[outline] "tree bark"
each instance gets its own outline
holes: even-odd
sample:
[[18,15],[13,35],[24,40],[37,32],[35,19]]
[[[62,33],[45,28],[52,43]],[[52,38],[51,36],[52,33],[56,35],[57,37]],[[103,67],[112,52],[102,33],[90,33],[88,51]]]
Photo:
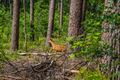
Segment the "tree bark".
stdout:
[[34,0],[30,0],[30,22],[31,34],[31,39],[33,42],[35,37],[34,30]]
[[[120,61],[120,57],[118,57],[120,54],[120,27],[119,29],[120,25],[116,24],[114,23],[116,22],[112,22],[112,24],[109,19],[105,19],[102,24],[102,27],[104,31],[102,35],[102,40],[106,43],[108,43],[111,47],[115,49],[114,51],[115,52],[110,55],[106,54],[107,55],[103,55],[103,57],[102,61],[106,62],[106,63],[108,66],[108,70],[105,71],[104,69],[101,69],[103,73],[107,75],[107,76],[116,74],[120,68],[120,66],[118,64],[114,64]],[[120,2],[119,0],[116,2],[115,2],[112,0],[105,0],[105,5],[104,16],[107,16],[108,17],[114,14],[120,14],[120,9],[119,4],[120,6]],[[120,78],[120,76],[112,76],[110,80],[119,80]],[[108,57],[104,59],[105,56],[106,56]],[[116,18],[117,20],[117,17]],[[115,56],[117,57],[114,57]]]
[[75,37],[83,33],[83,28],[81,27],[82,17],[82,8],[83,0],[71,0],[70,9],[70,15],[69,22],[68,35],[69,36]]
[[[120,25],[116,25],[115,23],[110,23],[109,20],[104,20],[102,24],[102,27],[104,31],[102,35],[102,39],[103,41],[108,43],[114,48],[118,51],[116,52],[120,54],[120,46],[119,48],[120,44],[119,39],[120,35],[117,35],[120,33],[120,29],[118,28]],[[105,7],[104,14],[105,16],[109,16],[113,14],[117,14],[119,11],[120,14],[120,11],[118,10],[120,10],[119,6],[115,5],[114,1],[111,2],[110,0],[105,0]],[[119,4],[119,1],[118,2]],[[117,46],[119,47],[116,47]]]
[[25,41],[24,45],[26,52],[27,50],[27,37],[26,24],[26,0],[23,1],[24,13],[24,37]]
[[85,0],[83,0],[82,11],[82,21],[86,20],[85,19],[86,9],[87,1]]
[[60,1],[59,3],[60,5],[59,6],[60,10],[59,8],[60,13],[60,17],[59,24],[59,35],[60,35],[62,31],[63,19],[63,0],[58,0]]
[[10,10],[10,14],[12,17],[13,13],[13,0],[9,0]]
[[46,42],[46,46],[50,45],[49,44],[48,42],[50,39],[53,31],[54,25],[54,20],[55,8],[55,0],[50,0],[49,15],[49,19],[48,26],[47,35]]
[[12,28],[12,33],[11,46],[11,50],[14,51],[18,49],[19,45],[19,23],[20,9],[20,0],[14,0],[13,3],[13,15]]

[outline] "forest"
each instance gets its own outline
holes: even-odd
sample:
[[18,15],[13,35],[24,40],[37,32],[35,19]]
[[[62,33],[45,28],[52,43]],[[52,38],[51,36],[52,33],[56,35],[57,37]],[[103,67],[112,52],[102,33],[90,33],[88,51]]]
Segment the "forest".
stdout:
[[120,80],[120,29],[119,31],[120,25],[120,0],[0,0],[0,80]]

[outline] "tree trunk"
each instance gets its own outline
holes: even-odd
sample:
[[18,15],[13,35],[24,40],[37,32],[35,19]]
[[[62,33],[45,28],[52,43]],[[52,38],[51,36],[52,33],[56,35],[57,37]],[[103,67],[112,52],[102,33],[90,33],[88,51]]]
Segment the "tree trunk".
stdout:
[[49,15],[49,19],[48,26],[47,34],[46,45],[47,47],[49,45],[48,41],[50,40],[53,30],[54,26],[54,20],[55,8],[55,0],[50,0]]
[[10,10],[10,14],[12,17],[13,13],[13,0],[9,0]]
[[82,21],[86,20],[85,19],[86,9],[87,1],[85,0],[83,0],[82,11]]
[[60,13],[60,17],[59,24],[59,35],[60,35],[62,31],[63,19],[63,0],[59,0],[59,6],[60,10],[59,8]]
[[[120,42],[119,41],[119,36],[120,38],[119,34],[118,36],[119,32],[120,29],[118,28],[120,25],[116,25],[115,23],[110,23],[110,21],[105,19],[102,24],[103,30],[104,28],[104,31],[102,35],[102,39],[103,41],[108,43],[114,48],[116,48],[118,54],[119,53],[120,53],[119,45],[120,46],[119,44]],[[106,0],[105,1],[105,6],[104,15],[107,16],[111,16],[112,14],[116,14],[120,13],[119,9],[120,10],[119,6],[117,6],[117,2],[115,5],[114,1]],[[119,2],[118,0],[118,4],[120,4]]]
[[34,41],[34,36],[35,38],[34,31],[34,0],[30,0],[30,22],[31,34],[31,40]]
[[83,28],[81,27],[82,15],[82,8],[83,0],[71,0],[70,9],[70,15],[69,22],[68,35],[69,36],[75,37],[83,33]]
[[27,37],[26,24],[26,0],[23,1],[24,13],[24,37],[25,41],[24,45],[26,52],[27,50]]
[[14,51],[18,49],[19,45],[19,23],[20,9],[20,0],[14,0],[13,3],[13,16],[12,29],[12,33],[11,46],[11,50]]
[[[104,56],[102,57],[107,56],[107,58],[105,59],[103,58],[103,61],[108,63],[106,63],[108,66],[108,70],[105,71],[103,68],[102,70],[104,73],[104,70],[106,75],[107,73],[108,77],[110,75],[118,74],[120,68],[119,64],[114,64],[120,61],[120,56],[119,58],[120,52],[120,27],[119,29],[120,25],[115,23],[116,21],[115,22],[111,22],[109,19],[105,19],[102,24],[103,29],[104,31],[102,35],[102,40],[107,43],[113,48],[115,49],[113,54],[109,55],[105,54],[107,55],[102,55]],[[105,5],[104,16],[107,17],[111,16],[115,14],[120,14],[120,2],[119,0],[116,2],[115,2],[111,0],[105,0]],[[119,80],[120,78],[119,74],[118,76],[116,75],[117,76],[112,76],[110,80]],[[117,20],[117,17],[116,18]]]

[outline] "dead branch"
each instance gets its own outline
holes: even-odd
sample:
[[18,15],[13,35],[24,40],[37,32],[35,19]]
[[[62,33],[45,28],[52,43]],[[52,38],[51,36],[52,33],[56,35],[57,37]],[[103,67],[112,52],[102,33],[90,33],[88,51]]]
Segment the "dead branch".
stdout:
[[3,78],[8,80],[9,79],[21,80],[24,80],[22,78],[18,77],[11,76],[5,75],[0,75],[0,78]]

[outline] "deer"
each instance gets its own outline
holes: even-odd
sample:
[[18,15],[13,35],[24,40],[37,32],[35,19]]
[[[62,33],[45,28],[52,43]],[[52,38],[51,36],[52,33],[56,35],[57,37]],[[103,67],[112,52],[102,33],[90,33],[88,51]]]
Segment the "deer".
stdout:
[[51,39],[48,41],[51,45],[52,49],[53,50],[57,52],[66,52],[67,50],[67,45],[63,45],[57,44]]

